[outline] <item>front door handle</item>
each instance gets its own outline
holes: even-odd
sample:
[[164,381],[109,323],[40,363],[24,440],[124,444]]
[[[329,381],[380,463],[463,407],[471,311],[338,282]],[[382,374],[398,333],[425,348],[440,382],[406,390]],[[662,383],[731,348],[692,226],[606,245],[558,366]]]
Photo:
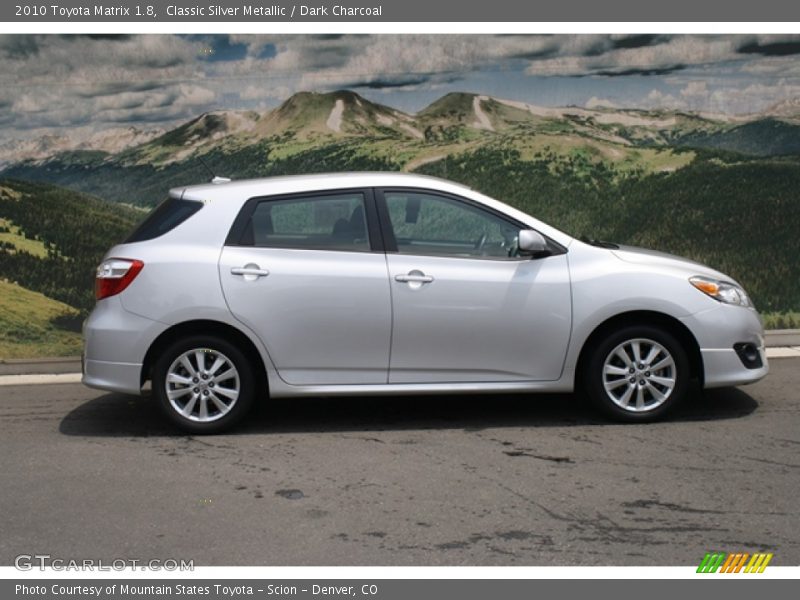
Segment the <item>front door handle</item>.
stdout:
[[244,276],[245,280],[251,281],[261,277],[269,276],[269,271],[265,269],[261,269],[258,264],[249,263],[242,267],[235,267],[231,268],[231,273],[234,275],[239,275]]
[[430,283],[434,281],[434,277],[426,275],[420,271],[415,270],[405,274],[400,274],[395,276],[395,281],[399,282],[410,283],[420,283],[418,284]]

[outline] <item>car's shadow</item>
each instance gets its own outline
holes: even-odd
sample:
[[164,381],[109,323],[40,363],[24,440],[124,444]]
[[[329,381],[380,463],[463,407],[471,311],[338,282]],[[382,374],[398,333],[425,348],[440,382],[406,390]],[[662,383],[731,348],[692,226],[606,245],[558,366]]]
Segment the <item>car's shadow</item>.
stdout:
[[[467,429],[476,430],[488,428],[521,427],[607,426],[610,422],[600,416],[581,398],[573,394],[541,394],[533,395],[403,396],[397,397],[299,398],[266,402],[253,411],[246,420],[229,433],[236,434],[304,432],[334,432],[436,429]],[[60,425],[60,432],[66,435],[85,436],[117,436],[136,437],[184,435],[169,424],[150,397],[135,397],[116,394],[105,394],[80,405],[65,416]],[[736,387],[714,390],[692,390],[689,397],[671,416],[670,422],[718,420],[744,417],[752,413],[759,404],[750,396]]]

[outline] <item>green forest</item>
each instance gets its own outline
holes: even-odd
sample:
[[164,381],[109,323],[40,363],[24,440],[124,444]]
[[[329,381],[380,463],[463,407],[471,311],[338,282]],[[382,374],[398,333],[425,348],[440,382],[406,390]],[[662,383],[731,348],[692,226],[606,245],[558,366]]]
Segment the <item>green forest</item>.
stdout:
[[[144,216],[144,211],[109,203],[94,197],[51,185],[4,179],[0,181],[0,274],[3,294],[16,296],[3,299],[3,316],[0,320],[0,358],[57,354],[75,354],[79,349],[78,336],[82,322],[94,303],[94,272],[99,261],[109,247],[120,240]],[[23,325],[19,322],[27,315],[28,322]]]
[[4,278],[86,312],[93,306],[94,271],[100,259],[110,246],[119,242],[144,215],[143,211],[109,203],[93,197],[54,186],[18,181],[0,180],[0,215],[20,228],[26,238],[42,242],[47,252],[45,256],[37,256],[25,251],[4,247],[0,255],[0,272]]

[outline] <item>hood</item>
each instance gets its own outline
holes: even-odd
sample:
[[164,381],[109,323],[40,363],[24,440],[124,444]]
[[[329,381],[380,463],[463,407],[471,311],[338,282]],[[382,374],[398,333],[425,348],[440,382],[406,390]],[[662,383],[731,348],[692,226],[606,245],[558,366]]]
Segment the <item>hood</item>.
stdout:
[[687,276],[701,275],[736,283],[732,278],[703,264],[675,255],[648,249],[622,245],[615,249],[609,251],[622,261],[643,265],[655,265],[675,268],[686,272]]

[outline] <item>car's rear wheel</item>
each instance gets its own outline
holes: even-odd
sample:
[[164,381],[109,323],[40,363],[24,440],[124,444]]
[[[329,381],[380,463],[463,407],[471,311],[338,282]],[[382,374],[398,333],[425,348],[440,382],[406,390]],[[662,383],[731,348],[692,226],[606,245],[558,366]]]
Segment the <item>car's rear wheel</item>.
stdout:
[[213,336],[193,336],[178,341],[161,353],[154,366],[153,375],[153,393],[161,408],[170,420],[184,430],[194,433],[218,433],[238,422],[251,408],[255,394],[255,379],[251,365],[246,356],[234,345],[224,339]]
[[591,401],[607,415],[620,421],[639,422],[660,419],[684,399],[688,387],[689,373],[689,364],[686,352],[677,339],[666,331],[655,326],[630,326],[606,336],[592,350],[584,372],[584,386]]

